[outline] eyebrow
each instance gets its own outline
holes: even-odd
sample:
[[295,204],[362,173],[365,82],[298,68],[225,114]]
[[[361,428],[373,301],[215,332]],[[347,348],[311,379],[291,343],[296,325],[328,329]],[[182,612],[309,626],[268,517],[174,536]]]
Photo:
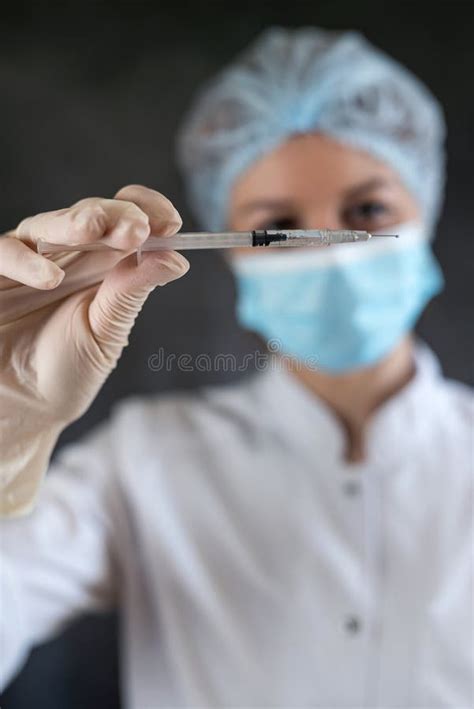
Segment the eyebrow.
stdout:
[[269,210],[288,209],[292,209],[294,205],[290,201],[286,200],[270,199],[264,199],[258,200],[243,205],[240,209],[241,213],[246,213],[262,209]]
[[[279,210],[290,210],[294,208],[293,202],[283,199],[271,199],[269,198],[250,202],[242,206],[239,211],[244,214],[258,210],[276,211]],[[355,198],[371,190],[387,186],[390,182],[385,178],[375,177],[348,189],[344,194],[344,198]]]
[[377,189],[389,185],[389,180],[385,178],[379,177],[375,177],[377,178],[372,178],[360,184],[348,189],[344,194],[345,198],[351,198],[356,197],[371,190]]

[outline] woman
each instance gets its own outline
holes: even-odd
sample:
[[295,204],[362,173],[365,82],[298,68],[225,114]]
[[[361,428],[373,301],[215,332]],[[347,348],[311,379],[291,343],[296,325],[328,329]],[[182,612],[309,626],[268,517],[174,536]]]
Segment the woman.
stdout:
[[[469,459],[471,397],[466,387],[444,381],[434,355],[410,335],[418,316],[443,283],[429,244],[441,202],[443,121],[436,102],[418,81],[355,34],[333,34],[314,29],[270,30],[204,91],[180,135],[180,157],[192,204],[204,228],[324,227],[397,232],[401,238],[310,252],[233,254],[229,261],[237,281],[239,317],[244,325],[277,342],[287,363],[231,385],[210,388],[197,393],[123,402],[108,423],[58,457],[34,504],[37,490],[59,432],[86,409],[120,355],[133,321],[150,290],[184,274],[188,264],[178,253],[148,254],[138,268],[131,253],[151,233],[174,234],[180,227],[179,215],[164,197],[142,187],[127,187],[112,200],[88,199],[68,209],[27,219],[2,242],[1,366],[3,511],[10,515],[35,509],[26,517],[5,522],[2,534],[3,674],[10,678],[30,647],[84,609],[122,605],[124,684],[129,706],[356,707],[468,706],[472,698],[471,561],[472,516]],[[59,242],[102,239],[123,249],[119,255],[66,255],[52,263],[29,248],[39,236]]]

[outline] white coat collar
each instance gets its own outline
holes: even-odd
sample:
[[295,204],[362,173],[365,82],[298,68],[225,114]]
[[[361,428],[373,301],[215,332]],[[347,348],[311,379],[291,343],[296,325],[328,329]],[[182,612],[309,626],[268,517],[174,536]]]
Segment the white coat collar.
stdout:
[[[414,351],[416,370],[414,376],[399,392],[380,406],[375,413],[368,427],[367,449],[368,453],[366,462],[360,465],[364,467],[377,461],[406,455],[408,447],[422,445],[429,426],[430,417],[436,406],[436,385],[441,377],[441,369],[437,358],[427,345],[418,341]],[[275,425],[277,429],[291,433],[301,446],[309,445],[314,452],[315,438],[324,448],[324,459],[344,460],[345,436],[338,419],[327,404],[306,389],[302,383],[282,367],[271,366],[264,374],[253,378],[251,385],[261,403],[259,414],[262,424]]]

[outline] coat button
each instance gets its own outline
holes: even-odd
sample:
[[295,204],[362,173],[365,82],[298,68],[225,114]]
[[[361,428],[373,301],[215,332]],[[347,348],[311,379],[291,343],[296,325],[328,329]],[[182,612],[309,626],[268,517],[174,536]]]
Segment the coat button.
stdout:
[[360,619],[356,616],[350,616],[346,618],[345,624],[345,628],[347,632],[354,635],[358,633],[361,629],[361,623]]
[[361,485],[359,481],[355,480],[346,480],[343,485],[343,491],[346,496],[351,497],[355,497],[360,493],[361,489]]

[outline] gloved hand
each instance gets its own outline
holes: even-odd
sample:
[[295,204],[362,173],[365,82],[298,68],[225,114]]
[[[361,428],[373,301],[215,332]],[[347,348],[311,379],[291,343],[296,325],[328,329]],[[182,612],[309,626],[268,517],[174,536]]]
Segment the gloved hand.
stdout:
[[[145,252],[139,266],[133,253],[151,233],[166,236],[176,233],[181,226],[180,215],[163,195],[142,186],[128,186],[119,191],[113,200],[96,198],[82,200],[71,207],[27,218],[16,229],[0,238],[0,515],[20,514],[30,510],[56,441],[61,431],[88,408],[128,343],[128,335],[147,296],[158,285],[163,285],[184,275],[190,266],[187,260],[174,251]],[[35,244],[39,238],[54,242],[81,243],[100,239],[122,251],[69,253],[47,258],[36,253]]]

